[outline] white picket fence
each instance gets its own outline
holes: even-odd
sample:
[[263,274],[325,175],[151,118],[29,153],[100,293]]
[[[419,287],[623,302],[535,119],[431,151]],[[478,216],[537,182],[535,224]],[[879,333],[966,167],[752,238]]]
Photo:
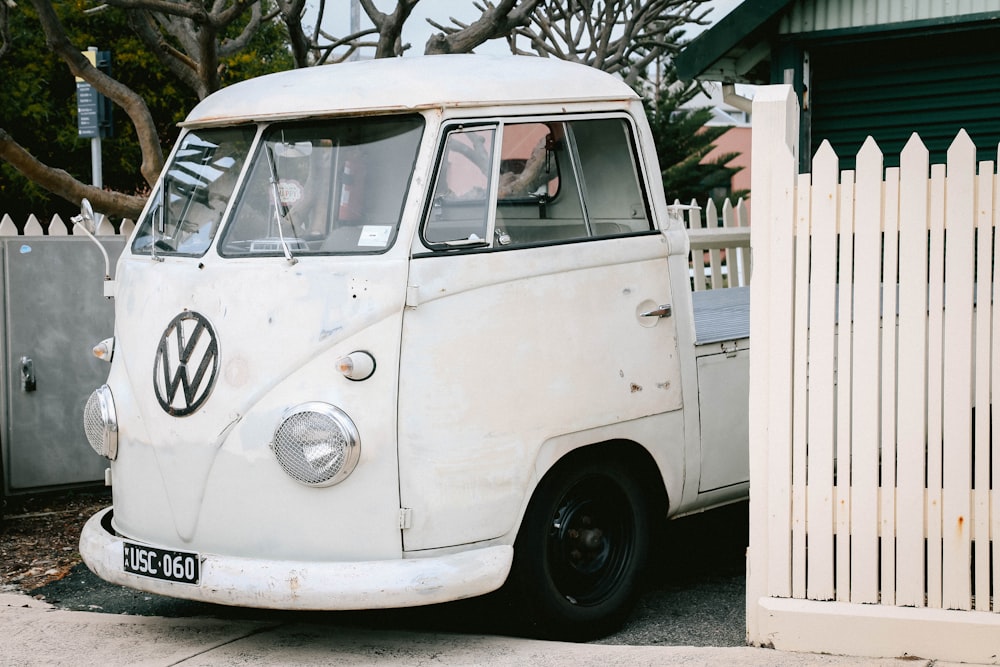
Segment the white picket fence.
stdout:
[[745,201],[741,198],[735,206],[727,199],[723,205],[721,217],[714,202],[710,198],[703,208],[694,200],[687,206],[682,206],[678,200],[674,205],[685,211],[684,224],[687,229],[691,250],[689,260],[691,267],[692,286],[695,291],[727,287],[748,286],[750,282],[751,266],[749,246],[750,238],[749,226],[750,222],[749,210]]
[[976,162],[976,148],[964,130],[954,139],[945,165],[930,165],[927,150],[915,134],[900,154],[900,167],[884,169],[880,148],[870,139],[858,153],[856,170],[842,172],[832,148],[825,143],[813,157],[813,174],[797,174],[798,109],[795,96],[787,85],[762,88],[755,99],[753,153],[754,224],[751,242],[756,267],[751,292],[751,524],[747,589],[748,642],[782,649],[882,657],[907,656],[986,663],[997,662],[1000,648],[1000,547],[992,539],[1000,530],[1000,438],[1000,415],[990,396],[1000,391],[1000,312],[991,295],[1000,292],[1000,267],[993,266],[1000,241],[1000,196],[995,161]]
[[[57,214],[50,219],[46,226],[34,214],[30,215],[20,230],[9,214],[4,214],[0,220],[0,237],[9,236],[66,236],[71,234],[70,230],[73,225],[71,221],[65,221]],[[100,221],[94,234],[101,236],[119,235],[128,236],[134,228],[134,221],[127,219],[123,220],[118,231],[109,219],[104,216],[100,216]]]

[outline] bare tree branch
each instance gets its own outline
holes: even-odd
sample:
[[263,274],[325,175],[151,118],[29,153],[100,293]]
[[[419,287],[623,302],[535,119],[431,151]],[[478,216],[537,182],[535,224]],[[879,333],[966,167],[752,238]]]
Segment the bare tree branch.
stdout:
[[259,0],[250,2],[246,0],[216,0],[211,11],[208,13],[208,21],[220,32],[224,30],[238,18],[248,9],[253,9],[255,6],[259,14],[260,10],[260,4]]
[[195,61],[169,43],[158,28],[152,15],[144,10],[126,13],[129,24],[135,33],[159,62],[170,71],[185,85],[201,98],[203,94],[202,85],[197,75],[197,65]]
[[[240,34],[234,38],[223,39],[219,47],[219,55],[223,57],[227,57],[238,53],[247,47],[248,44],[260,29],[263,21],[261,2],[252,2],[250,6],[251,17],[246,26],[244,26]],[[304,0],[297,0],[298,4],[304,4]]]
[[[383,28],[374,27],[366,28],[341,37],[335,36],[323,30],[322,26],[327,6],[327,0],[313,0],[307,5],[305,0],[274,0],[277,8],[263,16],[263,21],[278,19],[285,25],[294,62],[297,68],[343,62],[350,59],[356,53],[364,49],[379,50],[380,39],[371,40],[367,38],[394,29],[391,15],[382,15],[372,3],[367,10],[374,12]],[[400,55],[407,45],[396,45],[394,38],[385,38],[384,42],[395,46],[390,49],[382,49],[393,55]],[[307,9],[316,11],[314,26],[305,26],[304,20]],[[411,5],[415,5],[418,0],[412,0]]]
[[[514,28],[508,38],[514,53],[547,56],[583,63],[606,71],[622,74],[627,82],[634,84],[648,65],[666,55],[675,53],[679,47],[674,35],[677,29],[686,24],[706,24],[709,10],[703,7],[705,0],[551,0],[538,6],[527,25]],[[525,39],[529,46],[525,49],[517,47],[517,38]]]
[[73,203],[79,205],[83,197],[90,199],[96,208],[111,215],[133,218],[138,217],[146,201],[144,197],[123,194],[84,184],[62,169],[52,168],[40,162],[16,142],[4,129],[0,127],[0,158],[8,163],[29,180]]
[[446,26],[429,20],[431,25],[441,31],[431,36],[425,46],[425,54],[437,54],[470,52],[487,41],[507,36],[515,28],[527,25],[531,16],[540,0],[502,0],[498,6],[488,0],[484,3],[475,2],[474,6],[482,12],[480,18],[471,24],[467,25],[452,18],[452,26]]
[[[220,58],[243,49],[261,27],[263,14],[260,0],[213,0],[210,7],[206,7],[206,0],[194,0],[187,2],[176,0],[105,0],[106,4],[123,9],[128,13],[132,26],[151,52],[202,99],[220,87]],[[251,11],[251,17],[238,36],[227,40],[220,39],[226,30],[247,12]]]
[[[302,17],[305,10],[305,0],[276,0],[279,15],[286,27],[295,65],[298,69],[309,65],[309,58],[315,38],[311,40],[305,33],[302,21]],[[325,8],[325,0],[320,0],[320,22],[322,19],[322,13]]]
[[198,24],[208,23],[209,15],[202,2],[197,1],[187,2],[176,2],[172,0],[104,0],[104,4],[128,10],[142,10],[174,16],[187,18]]
[[72,73],[91,83],[97,91],[109,98],[126,112],[135,128],[142,154],[141,172],[147,183],[153,184],[163,165],[163,156],[152,116],[144,100],[136,93],[124,85],[94,67],[81,51],[70,42],[49,0],[32,0],[46,36],[46,44],[67,63]]
[[[319,54],[315,65],[322,65],[328,63],[338,63],[348,61],[353,54],[364,48],[376,49],[378,45],[377,41],[365,41],[364,37],[378,33],[374,27],[347,36],[343,38],[336,38],[324,32],[319,33],[324,39],[331,40],[326,44],[314,46],[314,50]],[[334,51],[343,48],[347,50],[334,57]]]
[[401,39],[403,26],[417,4],[420,0],[397,0],[397,5],[392,14],[386,14],[379,11],[372,0],[359,0],[362,8],[377,30],[379,38],[375,53],[375,58],[395,57],[401,55],[405,49]]
[[2,58],[10,48],[11,44],[9,25],[9,16],[10,8],[5,0],[0,0],[0,58]]

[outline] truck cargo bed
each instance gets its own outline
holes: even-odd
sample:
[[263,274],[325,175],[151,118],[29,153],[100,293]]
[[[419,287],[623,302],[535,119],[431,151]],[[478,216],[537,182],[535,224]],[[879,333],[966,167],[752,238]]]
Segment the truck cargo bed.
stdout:
[[692,292],[695,332],[695,344],[700,345],[749,337],[749,321],[750,287],[735,287]]

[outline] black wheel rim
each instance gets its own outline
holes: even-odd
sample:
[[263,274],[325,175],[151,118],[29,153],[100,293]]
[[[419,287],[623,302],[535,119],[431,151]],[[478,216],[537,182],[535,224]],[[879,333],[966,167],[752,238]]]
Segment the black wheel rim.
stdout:
[[551,577],[556,589],[571,604],[589,606],[600,604],[619,591],[634,554],[636,539],[632,508],[625,494],[617,484],[604,476],[595,476],[579,481],[563,496],[552,518],[547,542],[547,559]]

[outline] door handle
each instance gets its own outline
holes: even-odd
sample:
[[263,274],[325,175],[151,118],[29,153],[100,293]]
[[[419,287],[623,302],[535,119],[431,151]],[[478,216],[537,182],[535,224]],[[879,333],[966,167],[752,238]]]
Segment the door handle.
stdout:
[[21,387],[24,392],[31,392],[37,389],[35,374],[33,366],[33,361],[30,357],[22,356],[20,360],[21,370]]
[[664,318],[672,316],[672,306],[669,304],[665,304],[653,309],[639,314],[642,317],[653,317]]

